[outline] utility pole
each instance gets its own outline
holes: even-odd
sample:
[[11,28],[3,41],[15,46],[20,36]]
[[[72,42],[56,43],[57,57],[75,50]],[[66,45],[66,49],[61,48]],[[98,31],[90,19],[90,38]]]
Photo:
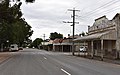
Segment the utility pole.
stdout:
[[43,35],[44,40],[45,42],[45,37],[46,37],[44,33]]
[[[65,23],[74,23],[72,24],[73,28],[73,35],[72,40],[74,40],[75,29],[75,23],[79,23],[80,22],[75,22],[75,15],[76,17],[75,13],[76,11],[80,11],[81,10],[77,10],[74,8],[72,9],[68,9],[68,11],[72,11],[73,13],[73,17],[72,15],[73,21],[74,22],[68,22],[62,21]],[[72,55],[74,55],[74,48],[75,50],[74,45],[74,41],[72,43]]]
[[45,37],[46,37],[44,33],[43,35],[43,49],[45,49]]

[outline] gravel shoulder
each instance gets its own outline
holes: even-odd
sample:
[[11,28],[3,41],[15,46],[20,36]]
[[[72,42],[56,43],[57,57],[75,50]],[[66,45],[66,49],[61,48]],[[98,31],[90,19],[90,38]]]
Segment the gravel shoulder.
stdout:
[[0,52],[0,64],[11,57],[13,55],[9,52]]

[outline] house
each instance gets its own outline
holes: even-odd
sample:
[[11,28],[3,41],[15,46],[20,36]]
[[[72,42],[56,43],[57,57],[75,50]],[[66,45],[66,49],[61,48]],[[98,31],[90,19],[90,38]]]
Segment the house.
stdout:
[[119,57],[120,51],[120,14],[118,14],[120,13],[116,14],[114,18],[111,20],[109,20],[105,17],[107,16],[103,16],[97,19],[95,19],[95,21],[93,25],[93,26],[90,27],[89,25],[88,30],[88,35],[83,37],[80,37],[74,40],[76,42],[84,42],[88,43],[88,52],[87,50],[88,55],[89,55],[93,58],[95,56],[99,56],[103,59],[104,57],[109,58],[114,58],[112,59],[119,58],[120,56]]
[[[65,52],[72,52],[72,45],[73,41],[72,36],[68,36],[68,38],[60,39],[55,39],[53,42],[53,49],[54,51]],[[74,45],[75,51],[78,51],[79,50],[79,46],[82,46],[84,44],[82,43],[77,43],[77,41]],[[74,39],[75,37],[75,39],[81,36],[75,35]]]
[[53,49],[54,51],[65,52],[71,52],[72,50],[72,39],[70,38],[66,38],[62,39],[55,39],[53,43]]
[[47,51],[52,51],[53,49],[53,40],[46,40],[48,41],[41,42],[40,46],[39,44],[39,50],[41,48],[42,49],[49,50]]
[[62,52],[71,52],[72,50],[72,39],[70,38],[64,38],[61,44],[62,46]]
[[49,40],[49,42],[47,46],[48,46],[48,51],[52,51],[53,49],[53,40]]
[[57,51],[62,52],[62,47],[61,42],[62,44],[63,39],[58,39],[58,38],[54,40],[53,43],[53,51]]

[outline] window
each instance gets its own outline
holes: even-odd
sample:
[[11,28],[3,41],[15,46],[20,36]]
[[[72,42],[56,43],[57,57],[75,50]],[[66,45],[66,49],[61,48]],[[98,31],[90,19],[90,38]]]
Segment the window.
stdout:
[[14,46],[11,46],[11,48],[14,48]]

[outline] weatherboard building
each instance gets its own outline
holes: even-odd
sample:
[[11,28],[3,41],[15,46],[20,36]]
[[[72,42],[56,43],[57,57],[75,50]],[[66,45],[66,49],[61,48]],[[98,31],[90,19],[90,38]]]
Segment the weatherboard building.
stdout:
[[115,59],[116,58],[120,58],[120,13],[117,13],[112,20],[109,20],[105,17],[107,16],[103,16],[97,19],[95,19],[95,21],[93,25],[93,26],[90,27],[89,25],[88,30],[88,35],[84,36],[85,37],[80,37],[74,40],[76,42],[86,42],[88,45],[88,52],[87,50],[88,55],[89,55],[93,58],[95,56],[99,56],[103,59],[104,57],[109,58]]

